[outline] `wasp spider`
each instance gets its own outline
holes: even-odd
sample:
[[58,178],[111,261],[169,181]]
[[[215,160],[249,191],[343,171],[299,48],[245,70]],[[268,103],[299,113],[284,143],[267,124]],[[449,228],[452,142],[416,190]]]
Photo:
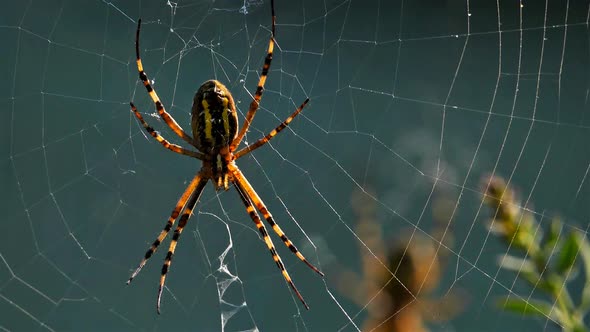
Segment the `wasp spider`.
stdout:
[[165,109],[151,84],[143,68],[139,50],[139,40],[141,20],[138,21],[135,44],[137,65],[140,78],[154,103],[159,115],[173,132],[198,151],[189,150],[168,141],[146,123],[134,104],[130,103],[132,111],[148,133],[166,148],[174,152],[201,160],[202,166],[179,199],[164,228],[148,250],[137,268],[130,277],[127,284],[133,280],[166,237],[176,220],[180,217],[169,247],[161,273],[157,301],[157,312],[160,313],[160,303],[165,280],[180,236],[208,181],[211,180],[216,190],[228,190],[230,183],[234,186],[246,208],[247,212],[261,234],[273,258],[286,281],[306,308],[310,309],[293,282],[279,256],[267,231],[258,214],[259,211],[285,245],[302,261],[319,274],[324,275],[302,255],[277,224],[259,196],[235,163],[237,159],[246,155],[267,143],[290,123],[302,110],[310,99],[305,100],[290,116],[264,137],[241,149],[237,150],[255,115],[261,99],[271,63],[274,48],[275,22],[274,1],[271,0],[272,25],[271,36],[257,88],[243,124],[239,131],[237,114],[233,97],[227,88],[217,80],[209,80],[201,85],[194,97],[192,109],[192,137],[185,132]]

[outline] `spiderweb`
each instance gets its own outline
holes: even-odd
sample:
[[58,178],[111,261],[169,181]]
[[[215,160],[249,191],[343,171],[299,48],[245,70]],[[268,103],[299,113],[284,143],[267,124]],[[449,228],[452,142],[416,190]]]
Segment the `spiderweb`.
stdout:
[[[323,280],[300,262],[271,234],[284,263],[312,310],[305,311],[284,281],[234,190],[215,192],[209,184],[179,243],[163,297],[161,316],[155,314],[157,284],[166,249],[161,249],[129,287],[124,283],[162,227],[182,191],[200,166],[195,160],[168,152],[144,132],[130,112],[128,102],[133,99],[146,120],[167,138],[182,145],[159,118],[136,73],[133,44],[137,17],[143,18],[141,46],[144,65],[168,111],[189,131],[191,100],[201,82],[213,78],[223,81],[233,93],[242,119],[257,83],[270,33],[270,11],[268,1],[19,1],[6,2],[0,18],[2,107],[0,156],[2,193],[0,204],[0,328],[4,330],[261,330],[346,331],[380,329],[403,311],[371,315],[388,285],[400,279],[382,255],[383,248],[402,242],[402,258],[411,256],[412,240],[426,241],[442,263],[427,263],[424,273],[439,282],[429,296],[447,301],[447,306],[417,295],[409,303],[418,304],[432,331],[560,330],[549,316],[534,319],[501,311],[494,298],[509,295],[526,300],[539,291],[499,268],[495,257],[511,252],[484,227],[489,214],[483,206],[481,179],[487,173],[502,175],[518,188],[528,209],[545,228],[552,216],[561,215],[566,227],[586,232],[589,224],[590,123],[588,119],[589,59],[588,1],[276,1],[277,46],[261,107],[246,139],[249,143],[267,133],[309,96],[311,103],[283,134],[237,163],[285,231],[312,262],[327,274]],[[364,288],[359,283],[370,269],[382,271],[387,282]]]

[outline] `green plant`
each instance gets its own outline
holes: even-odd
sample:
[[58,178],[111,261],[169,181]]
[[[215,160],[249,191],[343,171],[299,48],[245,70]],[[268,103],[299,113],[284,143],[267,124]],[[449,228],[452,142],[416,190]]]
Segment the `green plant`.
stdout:
[[[499,304],[503,309],[525,315],[546,317],[560,326],[563,331],[588,331],[583,319],[590,309],[590,244],[585,234],[574,227],[568,227],[558,218],[554,218],[545,235],[543,229],[537,221],[534,214],[522,206],[515,193],[502,178],[493,176],[486,179],[484,201],[493,211],[488,226],[491,232],[500,237],[513,249],[524,252],[524,256],[503,255],[499,261],[501,268],[514,272],[533,287],[544,292],[553,303],[545,299],[508,296],[500,300]],[[581,268],[584,272],[584,285],[580,296],[575,300],[570,294],[572,280],[578,275]]]

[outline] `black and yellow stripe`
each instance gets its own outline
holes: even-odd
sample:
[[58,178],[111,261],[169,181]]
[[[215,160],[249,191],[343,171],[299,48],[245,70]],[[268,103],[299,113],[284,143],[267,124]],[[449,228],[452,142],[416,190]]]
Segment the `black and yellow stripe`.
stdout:
[[241,190],[251,199],[256,207],[262,214],[266,221],[270,224],[274,231],[281,239],[286,246],[302,261],[309,267],[317,273],[324,277],[324,274],[304,257],[286,235],[275,221],[265,205],[254,189],[245,177],[237,167],[233,166],[231,169],[233,176],[234,174],[235,182],[239,185]]
[[139,77],[142,82],[155,105],[158,113],[164,121],[171,129],[174,132],[181,138],[189,144],[193,145],[193,140],[178,124],[166,111],[157,94],[149,82],[149,79],[143,68],[142,62],[140,56],[139,40],[141,24],[141,19],[139,19],[137,28],[136,33],[136,41],[135,45],[136,51],[136,61],[139,74]]
[[200,178],[185,207],[177,227],[175,231],[166,256],[165,261],[162,267],[157,301],[157,312],[160,313],[160,304],[167,273],[169,270],[171,263],[179,238],[191,215],[193,210],[199,199],[207,182],[208,178]]
[[228,89],[221,82],[214,80],[210,80],[203,83],[195,95],[192,108],[192,117],[191,124],[196,147],[200,151],[206,154],[211,154],[212,160],[214,160],[215,154],[228,147],[235,137],[237,132],[238,121],[233,98]]
[[280,270],[284,278],[296,294],[299,299],[308,311],[309,307],[305,301],[303,297],[296,287],[290,276],[287,271],[267,231],[254,208],[251,201],[248,197],[246,193],[239,182],[234,182],[234,185],[239,194],[241,199],[244,204],[249,215],[255,224],[257,228],[263,237],[263,239],[267,246],[271,254],[273,259]]
[[136,34],[136,53],[139,76],[156,107],[159,115],[176,134],[191,145],[197,148],[198,152],[191,151],[168,141],[145,122],[136,107],[131,103],[132,110],[147,132],[166,148],[174,152],[190,156],[202,160],[203,166],[187,187],[179,199],[164,228],[145,254],[139,265],[128,280],[128,284],[136,277],[146,263],[151,258],[170,231],[180,215],[179,223],[174,232],[161,272],[157,301],[157,312],[160,313],[160,304],[165,283],[180,236],[188,221],[208,181],[212,180],[217,190],[223,187],[227,190],[230,181],[234,184],[249,215],[255,224],[284,278],[307,309],[309,308],[289,275],[258,213],[259,211],[282,241],[296,256],[313,270],[323,276],[321,272],[304,257],[277,224],[259,196],[235,164],[234,160],[264,145],[285,128],[302,110],[309,100],[307,100],[277,127],[268,134],[254,143],[233,154],[246,133],[258,109],[272,61],[275,41],[275,20],[274,1],[271,0],[272,22],[271,36],[257,88],[242,127],[238,133],[238,119],[234,101],[230,92],[223,84],[215,80],[210,80],[203,83],[195,95],[193,102],[191,125],[193,137],[189,136],[166,111],[152,86],[143,68],[139,50],[139,39],[141,24],[139,19]]
[[249,153],[265,144],[290,124],[290,123],[303,109],[309,101],[308,97],[293,113],[278,126],[274,129],[268,134],[262,138],[235,153],[234,155],[234,159],[237,159]]
[[130,105],[135,115],[147,132],[166,148],[174,152],[185,155],[190,156],[202,160],[204,159],[204,155],[201,153],[193,151],[183,148],[180,146],[169,142],[150,126],[147,124],[133,103],[131,101]]
[[203,179],[200,172],[195,175],[195,176],[187,187],[184,192],[179,199],[168,220],[164,228],[148,250],[145,254],[144,257],[137,268],[132,274],[126,283],[128,284],[137,276],[146,263],[157,250],[162,241],[164,240],[171,229],[175,221],[186,204],[190,196],[195,190],[198,184],[204,181],[206,184],[206,179]]

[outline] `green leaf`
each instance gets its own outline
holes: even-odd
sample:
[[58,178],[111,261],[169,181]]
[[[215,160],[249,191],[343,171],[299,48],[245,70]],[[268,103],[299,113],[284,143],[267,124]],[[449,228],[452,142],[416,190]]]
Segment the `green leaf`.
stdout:
[[585,276],[586,280],[582,294],[582,299],[580,309],[585,312],[590,308],[590,281],[590,244],[587,237],[581,233],[575,231],[575,238],[578,245],[580,254],[584,267]]
[[572,332],[586,332],[588,331],[585,326],[581,325],[579,326],[575,326],[572,328]]
[[545,242],[545,248],[550,248],[550,250],[552,250],[559,239],[561,234],[563,226],[561,222],[558,218],[554,218],[556,219],[553,219]]
[[545,318],[549,318],[556,321],[559,321],[558,317],[559,315],[559,310],[550,303],[541,300],[529,299],[529,300],[517,298],[509,297],[504,297],[497,302],[498,306],[504,310],[509,311],[523,315],[540,316]]
[[507,270],[514,271],[518,273],[520,272],[527,273],[534,273],[536,272],[534,263],[528,259],[524,258],[516,257],[511,255],[505,254],[507,255],[501,255],[497,257],[497,261],[499,266]]
[[559,258],[556,268],[556,272],[559,274],[563,274],[568,272],[573,266],[575,262],[577,256],[580,249],[580,244],[574,231],[568,237],[563,243],[561,247]]

